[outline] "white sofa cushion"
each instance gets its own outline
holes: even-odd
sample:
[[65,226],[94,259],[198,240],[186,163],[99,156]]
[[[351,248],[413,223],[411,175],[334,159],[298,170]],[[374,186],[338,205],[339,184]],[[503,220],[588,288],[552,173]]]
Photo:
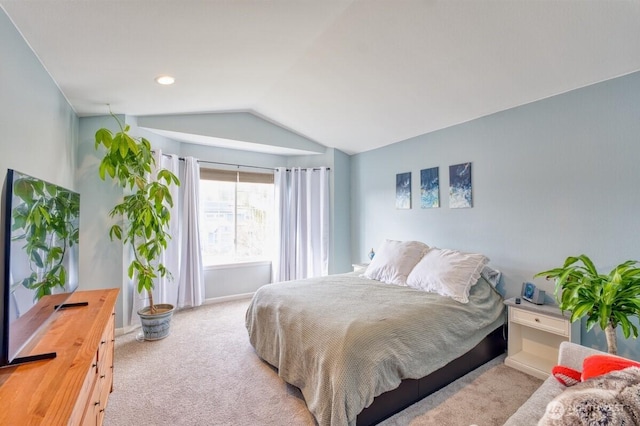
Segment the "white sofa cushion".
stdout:
[[[567,388],[562,385],[551,375],[543,383],[532,395],[507,421],[503,426],[536,426],[545,413],[548,403],[563,392]],[[606,353],[590,348],[566,341],[560,344],[558,360],[558,364],[581,371],[584,358],[590,355]]]

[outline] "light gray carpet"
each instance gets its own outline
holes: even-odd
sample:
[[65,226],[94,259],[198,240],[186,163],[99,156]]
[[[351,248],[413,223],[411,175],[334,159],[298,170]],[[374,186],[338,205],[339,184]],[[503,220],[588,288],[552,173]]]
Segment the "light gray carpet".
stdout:
[[[117,337],[114,371],[114,390],[109,399],[105,420],[106,426],[145,425],[290,425],[311,426],[316,424],[298,389],[287,384],[280,379],[274,369],[259,359],[250,345],[244,323],[244,316],[249,299],[199,307],[176,313],[173,317],[171,334],[163,340],[152,342],[137,342],[135,333]],[[384,426],[419,425],[468,426],[474,424],[480,426],[501,425],[530,395],[540,385],[541,381],[503,365],[504,357],[499,357],[450,385],[383,422]]]

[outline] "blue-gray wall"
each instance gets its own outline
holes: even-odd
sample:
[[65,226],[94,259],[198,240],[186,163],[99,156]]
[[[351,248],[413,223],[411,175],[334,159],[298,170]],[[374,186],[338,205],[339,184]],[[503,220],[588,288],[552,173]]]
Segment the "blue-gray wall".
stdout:
[[175,132],[225,139],[232,141],[239,141],[251,143],[258,148],[262,145],[301,150],[313,153],[321,153],[325,152],[325,147],[307,138],[248,112],[239,112],[232,112],[143,116],[138,117],[137,122],[140,127],[162,131]]
[[0,141],[0,173],[3,179],[8,167],[72,189],[76,188],[75,181],[76,155],[78,120],[74,112],[54,82],[15,28],[3,10],[0,9],[0,78],[1,85],[0,100],[0,127],[2,134]]
[[350,251],[351,247],[350,230],[351,223],[349,211],[350,189],[350,156],[335,148],[328,148],[324,154],[320,155],[297,156],[289,157],[287,167],[320,167],[325,166],[331,168],[330,177],[330,230],[329,274],[349,272],[351,267]]
[[[82,253],[80,265],[80,279],[84,289],[117,288],[121,289],[116,306],[116,327],[121,328],[123,323],[128,323],[129,313],[128,295],[122,291],[126,272],[123,261],[122,244],[118,241],[111,242],[107,232],[117,219],[109,218],[109,211],[123,198],[123,189],[108,179],[104,182],[99,178],[98,169],[101,158],[100,152],[95,149],[95,133],[100,127],[108,128],[114,132],[120,130],[115,119],[109,116],[79,118],[78,166],[77,168],[78,188],[81,195],[80,226],[80,245]],[[118,116],[118,119],[124,122],[124,116]]]
[[[78,120],[74,112],[49,75],[44,69],[2,9],[0,9],[0,127],[2,134],[0,141],[0,179],[4,188],[7,168],[11,168],[77,191],[75,177],[75,170],[77,162]],[[0,243],[0,259],[4,259],[4,244]],[[4,226],[0,226],[0,241],[4,241]],[[5,262],[0,262],[0,277],[4,276],[3,267]],[[5,218],[3,212],[0,216],[0,223],[4,224]],[[85,261],[80,253],[80,262]]]
[[[606,273],[621,261],[640,258],[640,218],[640,73],[635,73],[472,121],[354,156],[351,161],[352,261],[364,261],[370,248],[378,246],[384,239],[416,239],[433,246],[485,253],[503,273],[507,296],[519,295],[522,281],[531,281],[534,273],[561,265],[567,256],[585,253]],[[473,209],[452,209],[448,208],[449,165],[472,161]],[[440,167],[440,186],[441,208],[421,210],[419,200],[419,173],[422,168]],[[395,174],[412,171],[412,210],[395,210]],[[621,354],[640,359],[640,341],[634,340],[624,341],[620,332],[619,349]],[[607,350],[603,332],[582,332],[583,344]],[[541,288],[553,292],[553,284],[542,279],[533,281]]]

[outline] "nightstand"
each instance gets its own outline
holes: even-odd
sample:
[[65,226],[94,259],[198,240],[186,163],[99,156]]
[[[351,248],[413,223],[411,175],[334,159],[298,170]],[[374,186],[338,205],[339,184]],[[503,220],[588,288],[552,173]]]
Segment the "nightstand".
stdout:
[[521,299],[521,304],[515,304],[515,297],[504,301],[508,308],[508,354],[504,364],[544,380],[551,374],[551,370],[557,363],[559,347],[562,341],[569,341],[579,344],[581,321],[570,323],[570,311],[563,314],[557,305],[537,305]]
[[364,272],[370,263],[360,263],[356,264],[352,264],[353,270],[353,272],[357,272],[364,273]]

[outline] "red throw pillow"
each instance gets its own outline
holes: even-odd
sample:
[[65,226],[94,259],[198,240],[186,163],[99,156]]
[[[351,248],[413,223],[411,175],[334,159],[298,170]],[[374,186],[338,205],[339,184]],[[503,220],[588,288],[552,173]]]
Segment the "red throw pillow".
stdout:
[[579,371],[563,366],[559,365],[552,368],[552,375],[562,384],[566,386],[572,386],[581,382],[581,374]]
[[620,357],[609,355],[592,355],[585,358],[583,362],[583,369],[581,377],[581,381],[584,381],[590,378],[602,375],[612,371],[621,370],[630,367],[640,367],[640,363]]

